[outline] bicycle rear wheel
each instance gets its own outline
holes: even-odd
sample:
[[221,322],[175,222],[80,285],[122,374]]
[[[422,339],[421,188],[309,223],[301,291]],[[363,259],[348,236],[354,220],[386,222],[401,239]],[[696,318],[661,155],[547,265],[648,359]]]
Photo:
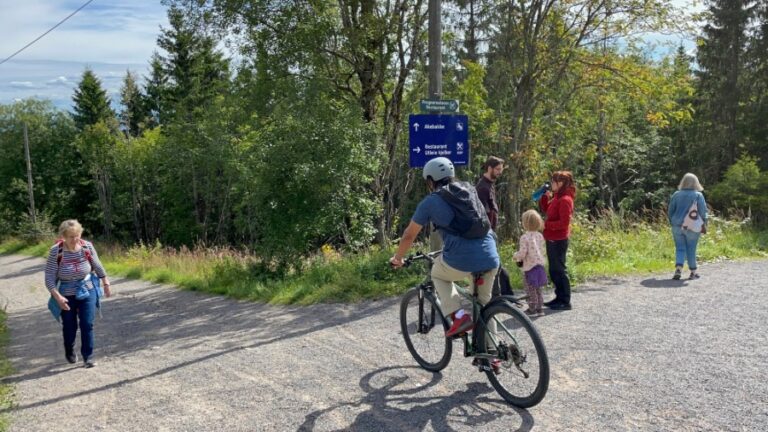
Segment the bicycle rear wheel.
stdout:
[[543,399],[548,389],[550,374],[548,358],[543,341],[528,317],[505,301],[491,305],[483,311],[483,321],[492,329],[491,323],[496,323],[496,331],[481,332],[487,337],[480,337],[477,342],[481,352],[493,353],[501,363],[498,375],[490,368],[485,369],[488,379],[499,394],[510,404],[523,408],[535,406]]
[[436,372],[445,368],[451,359],[452,351],[452,341],[444,336],[445,332],[449,326],[442,317],[442,313],[431,295],[426,295],[422,288],[416,287],[405,294],[401,302],[400,313],[401,330],[408,350],[421,367],[430,371]]

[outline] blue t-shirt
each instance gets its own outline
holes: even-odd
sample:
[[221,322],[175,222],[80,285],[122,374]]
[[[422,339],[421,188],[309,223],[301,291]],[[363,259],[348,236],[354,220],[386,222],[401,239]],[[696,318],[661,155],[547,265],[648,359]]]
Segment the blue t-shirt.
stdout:
[[671,226],[681,226],[689,209],[694,201],[697,201],[698,211],[703,221],[706,222],[707,218],[707,209],[705,200],[702,193],[691,189],[683,189],[675,192],[671,197],[668,209],[668,215]]
[[431,222],[437,226],[443,240],[444,245],[442,254],[445,262],[450,266],[458,270],[468,272],[476,272],[487,271],[499,267],[500,262],[493,231],[489,230],[485,237],[476,239],[467,239],[449,232],[440,227],[449,226],[454,216],[453,208],[441,198],[437,192],[433,192],[420,202],[412,218],[415,223],[424,226]]

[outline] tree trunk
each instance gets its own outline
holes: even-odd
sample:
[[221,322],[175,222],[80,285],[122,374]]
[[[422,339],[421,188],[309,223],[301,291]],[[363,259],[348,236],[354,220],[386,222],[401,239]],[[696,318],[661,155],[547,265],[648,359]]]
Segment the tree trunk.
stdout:
[[107,240],[111,240],[112,233],[111,232],[112,220],[108,173],[102,168],[95,173],[94,177],[97,187],[97,193],[102,210],[104,235]]
[[510,120],[508,136],[512,137],[511,142],[504,153],[508,155],[509,178],[506,205],[502,205],[501,211],[505,218],[506,224],[499,230],[505,238],[516,238],[521,234],[520,219],[524,199],[529,195],[520,189],[526,174],[526,160],[524,155],[528,141],[529,130],[536,104],[534,96],[536,81],[531,74],[523,76],[517,86],[516,98],[513,110],[509,115]]
[[129,170],[131,178],[131,191],[132,213],[133,222],[135,233],[135,239],[137,242],[142,240],[141,224],[140,222],[141,214],[140,202],[137,194],[136,179],[135,173],[132,164]]
[[597,145],[597,177],[599,196],[601,201],[600,205],[604,207],[608,206],[608,199],[607,197],[608,187],[605,181],[604,169],[605,147],[606,143],[605,124],[605,112],[603,109],[602,104],[599,104],[599,113],[597,129],[598,134]]

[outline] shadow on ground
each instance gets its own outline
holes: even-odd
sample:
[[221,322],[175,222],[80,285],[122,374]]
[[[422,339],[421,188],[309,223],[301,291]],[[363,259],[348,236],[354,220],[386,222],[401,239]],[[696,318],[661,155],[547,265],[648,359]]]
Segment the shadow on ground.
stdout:
[[680,288],[688,286],[688,280],[679,280],[667,279],[649,278],[651,279],[646,279],[640,282],[641,285],[648,288]]
[[[105,386],[30,404],[14,406],[12,410],[21,410],[99,392],[168,373],[191,365],[211,360],[235,351],[256,348],[281,341],[304,336],[315,332],[364,319],[392,307],[399,299],[390,299],[351,306],[329,304],[306,307],[283,307],[235,301],[222,297],[187,291],[160,289],[159,285],[148,286],[140,283],[126,286],[117,294],[103,303],[103,317],[96,319],[96,360],[100,357],[118,358],[129,356],[140,350],[171,345],[176,349],[185,349],[204,344],[208,354],[178,363],[143,376],[118,381]],[[50,315],[43,301],[39,306],[16,311],[9,319],[14,321],[14,342],[7,355],[17,367],[17,373],[6,378],[3,382],[14,383],[62,373],[75,367],[64,362],[61,327]],[[78,333],[77,351],[80,344]]]
[[[471,383],[449,395],[440,397],[430,393],[430,389],[443,380],[440,373],[431,373],[417,367],[394,366],[378,369],[362,377],[359,385],[366,395],[358,401],[338,404],[307,414],[298,431],[309,432],[317,430],[352,431],[419,431],[429,429],[439,431],[453,431],[455,426],[473,427],[481,430],[501,419],[515,431],[526,432],[533,428],[534,420],[528,411],[510,406],[502,400],[487,383]],[[338,424],[338,418],[350,418],[353,414],[354,418],[351,424]],[[520,424],[515,430],[514,424]]]
[[0,280],[4,280],[13,279],[25,276],[28,276],[37,273],[43,272],[46,266],[42,264],[36,264],[38,265],[33,265],[13,273],[5,274],[0,276]]

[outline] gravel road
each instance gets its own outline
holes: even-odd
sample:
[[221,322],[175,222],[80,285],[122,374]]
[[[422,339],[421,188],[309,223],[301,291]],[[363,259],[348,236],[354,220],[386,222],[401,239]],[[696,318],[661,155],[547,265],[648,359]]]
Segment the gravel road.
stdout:
[[671,281],[668,274],[595,281],[579,286],[573,297],[574,311],[553,312],[535,321],[547,345],[552,369],[551,385],[544,402],[526,411],[505,404],[480,374],[460,354],[458,342],[451,364],[439,375],[416,368],[399,333],[397,298],[351,305],[320,305],[309,307],[276,307],[230,300],[135,280],[113,279],[114,296],[103,303],[103,317],[96,320],[97,366],[90,370],[64,360],[60,326],[47,312],[42,259],[11,255],[0,257],[0,300],[7,310],[11,339],[8,354],[17,372],[5,380],[15,385],[16,406],[10,411],[13,431],[212,431],[507,431],[768,431],[768,261],[733,262],[702,265],[700,281]]

